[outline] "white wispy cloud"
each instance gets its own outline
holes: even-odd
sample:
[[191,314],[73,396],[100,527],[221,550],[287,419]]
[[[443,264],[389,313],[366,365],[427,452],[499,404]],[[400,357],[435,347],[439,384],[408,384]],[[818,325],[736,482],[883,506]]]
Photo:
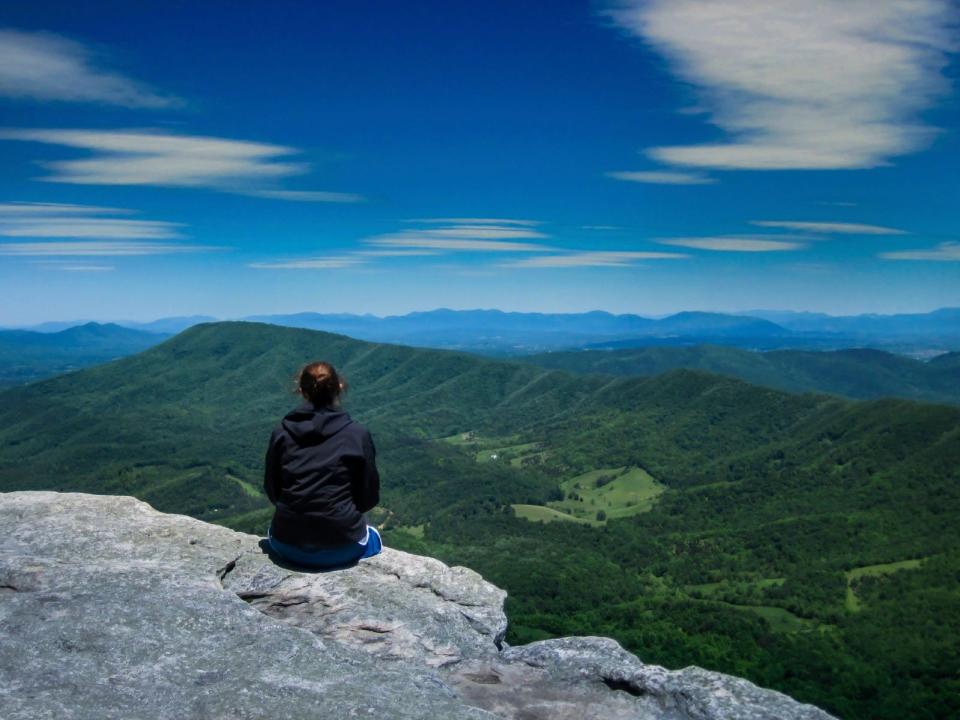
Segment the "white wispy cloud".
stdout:
[[98,264],[72,264],[62,261],[49,261],[44,260],[40,261],[33,261],[33,264],[37,265],[46,270],[51,270],[67,272],[107,272],[115,270],[115,266]]
[[517,241],[537,240],[549,238],[547,234],[534,230],[527,224],[532,221],[514,222],[510,224],[497,223],[492,220],[484,221],[474,218],[460,223],[437,227],[418,228],[366,238],[363,242],[369,245],[397,249],[428,250],[454,252],[458,251],[479,252],[541,252],[552,249],[543,244]]
[[36,219],[30,218],[0,219],[0,236],[9,237],[65,238],[168,239],[182,237],[176,229],[179,225],[174,223],[157,221],[99,218],[80,218],[62,217],[58,218]]
[[809,232],[831,234],[887,235],[904,235],[909,233],[903,230],[888,227],[866,224],[839,222],[814,222],[792,221],[751,221],[751,225],[770,228],[782,228]]
[[825,169],[868,168],[886,163],[892,157],[921,149],[936,131],[922,123],[918,115],[949,88],[943,74],[950,52],[957,49],[957,12],[950,0],[645,0],[623,0],[609,13],[617,24],[664,54],[677,76],[701,90],[700,104],[715,125],[730,135],[724,142],[651,148],[647,155],[668,165],[725,169]]
[[7,237],[151,240],[181,238],[181,224],[163,221],[102,217],[106,215],[129,215],[133,212],[125,209],[66,204],[9,202],[0,204],[0,236]]
[[932,248],[916,250],[886,252],[879,255],[881,259],[892,260],[954,262],[960,262],[960,242],[943,242]]
[[161,108],[182,104],[178,98],[161,94],[142,83],[100,67],[90,50],[80,43],[49,33],[0,29],[0,96],[46,101],[92,102],[135,108]]
[[540,252],[552,249],[547,246],[529,243],[510,242],[494,240],[437,238],[411,233],[370,238],[364,241],[372,245],[388,247],[432,249],[442,251],[506,252]]
[[145,131],[111,131],[64,129],[2,129],[0,139],[27,141],[64,146],[96,153],[93,158],[44,163],[55,173],[42,179],[53,182],[80,184],[113,185],[225,186],[267,178],[276,178],[305,173],[305,166],[285,159],[296,153],[295,149],[274,145],[201,136],[187,136]]
[[249,267],[257,269],[284,269],[303,270],[344,268],[359,265],[366,262],[363,258],[349,255],[341,256],[315,257],[281,261],[250,263]]
[[182,224],[163,221],[105,217],[109,215],[129,216],[134,210],[70,204],[8,202],[0,204],[0,238],[62,238],[66,241],[24,242],[0,242],[0,255],[27,257],[88,256],[135,256],[219,251],[226,248],[158,241],[182,238]]
[[412,231],[428,237],[504,239],[539,239],[548,237],[547,235],[538,231],[522,228],[491,225],[457,225],[453,226],[435,229],[424,229]]
[[797,250],[806,247],[806,243],[789,240],[738,236],[709,236],[707,237],[693,237],[661,238],[656,240],[659,244],[712,251],[735,252],[772,252]]
[[58,203],[26,202],[7,202],[0,204],[0,219],[11,217],[28,216],[95,215],[117,215],[130,214],[134,211],[119,208]]
[[38,256],[133,256],[156,255],[179,253],[200,252],[223,249],[214,247],[166,243],[101,241],[60,242],[0,243],[0,256]]
[[141,185],[175,187],[201,187],[273,199],[313,202],[356,202],[362,200],[361,196],[351,193],[275,189],[269,185],[282,179],[307,173],[310,166],[295,159],[299,152],[294,148],[264,143],[205,136],[178,135],[159,131],[133,130],[111,131],[71,129],[36,129],[0,128],[0,140],[26,141],[62,146],[91,152],[93,157],[43,162],[52,173],[39,179],[49,182],[89,185]]
[[543,224],[542,221],[523,219],[489,218],[420,218],[405,221],[410,223],[433,224],[460,225],[506,225],[535,226]]
[[273,190],[255,190],[245,192],[244,194],[255,197],[301,202],[346,203],[358,203],[367,200],[362,195],[351,193],[319,191]]
[[501,267],[520,268],[566,268],[589,267],[623,267],[645,260],[682,259],[689,256],[679,253],[631,251],[586,251],[560,255],[548,255],[524,258],[516,261],[500,263]]
[[443,227],[433,226],[446,221],[435,219],[414,221],[428,226],[398,232],[368,237],[361,241],[364,247],[329,256],[298,258],[288,258],[252,263],[248,266],[259,269],[309,269],[342,268],[365,264],[379,258],[426,257],[461,252],[488,252],[495,253],[542,252],[552,250],[548,245],[514,241],[549,237],[528,227],[534,221],[516,221],[510,225],[501,220],[474,218],[461,218]]
[[613,231],[623,229],[618,226],[608,225],[584,225],[580,228],[585,230],[604,231]]
[[435,256],[441,254],[440,251],[424,249],[380,249],[376,250],[363,250],[355,251],[354,254],[362,256],[379,257],[404,257],[427,256]]
[[613,171],[605,173],[609,177],[623,181],[654,184],[677,185],[695,185],[714,184],[716,180],[707,176],[697,173],[674,171]]

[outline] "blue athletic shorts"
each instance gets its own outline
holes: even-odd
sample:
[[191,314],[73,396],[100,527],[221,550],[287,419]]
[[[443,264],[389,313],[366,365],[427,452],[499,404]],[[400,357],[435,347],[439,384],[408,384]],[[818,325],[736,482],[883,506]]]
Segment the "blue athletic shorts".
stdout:
[[349,565],[361,559],[371,557],[380,553],[382,549],[382,540],[376,528],[372,526],[367,526],[367,535],[363,541],[330,548],[316,549],[305,549],[279,541],[271,536],[268,530],[268,540],[273,551],[293,564],[316,569],[324,569],[340,567]]

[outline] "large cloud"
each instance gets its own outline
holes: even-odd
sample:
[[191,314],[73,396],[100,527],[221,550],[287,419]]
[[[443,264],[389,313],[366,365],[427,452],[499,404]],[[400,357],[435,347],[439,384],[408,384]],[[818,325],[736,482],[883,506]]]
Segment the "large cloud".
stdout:
[[616,23],[666,56],[673,72],[700,91],[699,105],[729,138],[719,142],[650,148],[646,153],[653,159],[671,165],[693,168],[744,169],[822,169],[867,168],[887,163],[889,158],[922,148],[936,132],[917,118],[948,86],[942,74],[950,52],[956,49],[956,10],[949,0],[627,0],[610,12]]
[[[69,204],[10,202],[0,204],[0,256],[54,257],[59,256],[132,256],[209,251],[221,249],[208,246],[189,245],[176,242],[157,242],[182,238],[181,224],[163,221],[110,217],[114,215],[130,215],[132,211],[123,209]],[[6,238],[27,239],[31,241],[10,242]]]
[[10,29],[0,29],[0,96],[48,101],[94,102],[136,108],[161,108],[181,103],[177,98],[162,95],[143,84],[117,73],[98,68],[86,46],[53,34],[24,32]]
[[43,164],[53,172],[40,179],[51,182],[87,185],[142,185],[176,187],[202,187],[272,199],[306,202],[329,202],[350,203],[362,200],[361,196],[351,193],[277,189],[273,185],[281,179],[307,173],[310,166],[295,159],[300,152],[294,148],[271,144],[206,136],[173,134],[158,131],[0,128],[0,140],[26,141],[62,146],[91,152],[93,157],[47,162]]

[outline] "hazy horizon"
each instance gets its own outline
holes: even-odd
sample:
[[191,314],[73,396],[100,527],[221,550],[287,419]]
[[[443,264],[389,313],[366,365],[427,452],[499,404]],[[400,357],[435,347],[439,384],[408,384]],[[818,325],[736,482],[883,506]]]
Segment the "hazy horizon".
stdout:
[[101,324],[122,324],[127,323],[142,324],[178,318],[208,317],[216,321],[240,321],[258,317],[291,316],[301,314],[332,315],[346,315],[360,317],[371,317],[381,319],[442,311],[467,312],[484,312],[491,311],[512,314],[578,315],[599,312],[614,315],[632,315],[652,319],[660,319],[683,313],[711,313],[723,315],[749,316],[754,314],[785,313],[826,315],[833,318],[867,316],[887,317],[897,315],[929,314],[936,311],[959,309],[949,306],[944,306],[921,311],[896,313],[834,313],[813,311],[770,308],[753,308],[749,310],[706,310],[699,308],[688,308],[666,313],[628,312],[615,312],[601,308],[564,312],[554,312],[535,310],[516,310],[487,307],[466,307],[462,308],[440,307],[412,310],[408,312],[379,314],[370,312],[362,313],[313,310],[299,310],[287,312],[254,312],[241,315],[219,316],[209,313],[199,312],[170,315],[139,317],[118,316],[102,317],[61,317],[49,318],[30,323],[0,324],[0,329],[27,329],[48,324],[82,324],[91,322]]

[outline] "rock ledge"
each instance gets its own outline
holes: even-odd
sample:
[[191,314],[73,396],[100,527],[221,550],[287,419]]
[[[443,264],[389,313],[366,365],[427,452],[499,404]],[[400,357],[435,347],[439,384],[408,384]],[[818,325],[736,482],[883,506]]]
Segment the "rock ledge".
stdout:
[[550,640],[519,647],[503,647],[505,593],[470,570],[390,549],[349,569],[313,574],[277,564],[262,550],[259,538],[181,516],[162,514],[134,498],[46,492],[0,493],[0,716],[6,720],[240,718],[444,718],[736,720],[830,720],[825,712],[744,680],[695,668],[673,671],[643,663],[610,639],[585,637]]

